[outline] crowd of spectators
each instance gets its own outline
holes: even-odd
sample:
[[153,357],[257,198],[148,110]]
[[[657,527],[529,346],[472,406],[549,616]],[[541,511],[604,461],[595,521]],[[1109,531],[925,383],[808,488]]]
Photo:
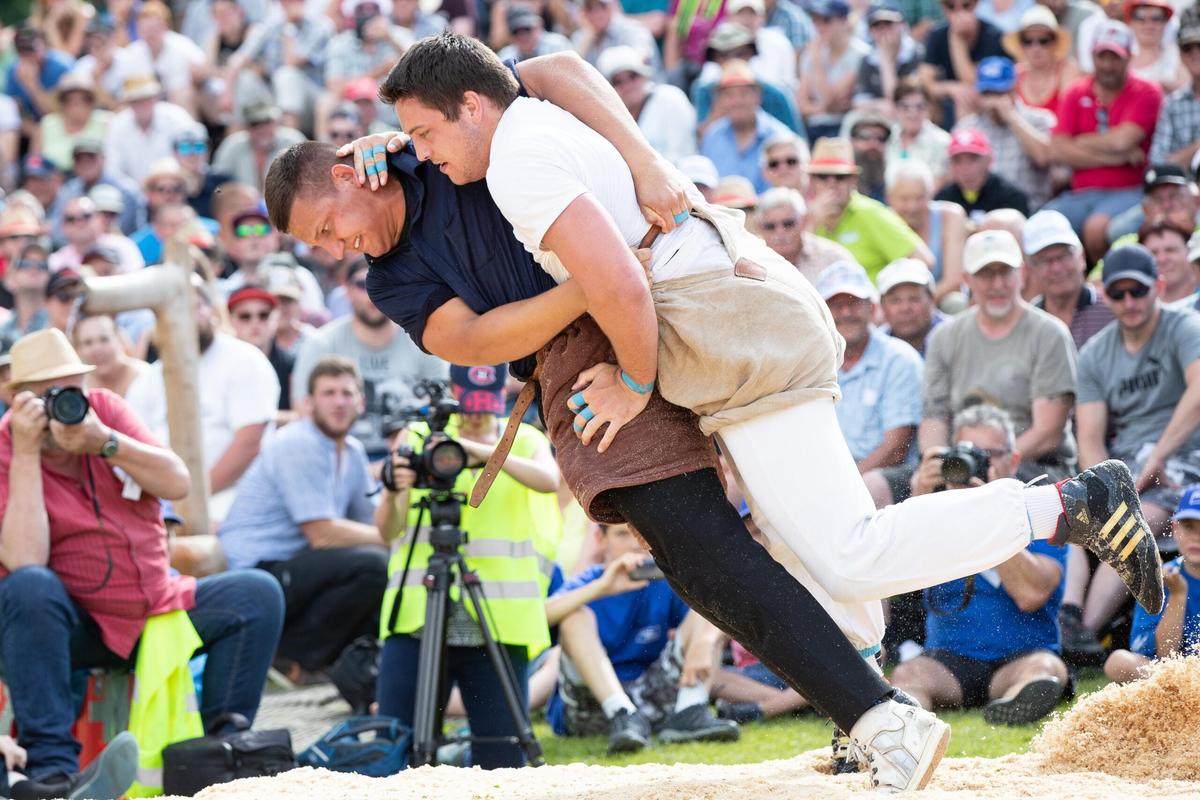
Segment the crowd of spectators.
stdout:
[[[163,368],[149,310],[82,316],[87,279],[152,269],[181,241],[194,261],[201,428],[213,530],[184,530],[172,541],[171,565],[203,583],[159,586],[156,609],[186,607],[181,595],[214,593],[209,576],[269,573],[279,587],[260,626],[279,629],[274,665],[294,681],[321,680],[345,649],[377,633],[388,589],[389,555],[408,518],[409,484],[375,491],[418,382],[452,375],[371,303],[362,254],[309,249],[274,230],[260,196],[274,155],[305,138],[343,144],[396,126],[395,112],[377,99],[376,84],[412,42],[447,28],[473,34],[513,61],[574,50],[608,81],[651,145],[714,202],[745,210],[747,225],[818,287],[846,344],[838,418],[877,507],[1000,477],[1058,480],[1114,456],[1135,473],[1147,519],[1167,555],[1168,606],[1160,619],[1136,612],[1117,575],[1079,549],[1032,546],[990,572],[892,600],[887,652],[897,683],[922,705],[982,705],[993,722],[1036,720],[1070,692],[1076,666],[1105,664],[1113,680],[1135,679],[1146,660],[1196,645],[1199,635],[1200,483],[1200,8],[1181,0],[941,0],[493,0],[481,4],[427,0],[38,0],[0,31],[0,374],[9,421],[0,422],[0,446],[29,439],[37,420],[27,390],[66,375],[99,398],[97,423],[172,473]],[[722,668],[727,642],[662,583],[628,577],[647,555],[628,529],[586,525],[530,430],[527,456],[510,458],[514,492],[541,498],[524,510],[539,596],[560,645],[539,658],[543,621],[506,643],[528,671],[530,705],[545,705],[556,733],[609,732],[612,750],[638,750],[655,733],[668,740],[737,738],[737,723],[803,708],[804,701],[732,642],[734,667]],[[43,684],[14,670],[13,584],[63,569],[51,509],[49,555],[13,550],[8,515],[0,539],[0,653],[22,725],[20,691]],[[68,371],[8,382],[23,342],[51,330]],[[58,742],[30,752],[31,775],[57,788],[75,768],[56,720]],[[494,447],[496,410],[484,400],[481,421],[464,422],[474,464]],[[984,460],[982,472],[963,481],[947,478],[943,456],[956,443]],[[18,455],[4,453],[2,494],[12,511]],[[27,590],[39,598],[78,590],[78,574]],[[416,657],[410,627],[389,658]],[[462,610],[453,621],[465,647],[477,646]],[[96,608],[82,603],[72,624],[87,627]],[[104,643],[123,660],[129,649],[108,636]],[[240,695],[221,709],[256,707]],[[180,496],[158,476],[162,499]]]

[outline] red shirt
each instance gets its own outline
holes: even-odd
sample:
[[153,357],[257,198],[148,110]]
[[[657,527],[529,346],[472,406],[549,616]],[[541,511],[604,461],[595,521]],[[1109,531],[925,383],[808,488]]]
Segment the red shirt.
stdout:
[[[195,578],[170,575],[166,535],[159,498],[142,491],[139,500],[123,499],[124,482],[105,459],[98,456],[78,456],[42,450],[43,494],[48,516],[50,540],[49,568],[61,579],[70,597],[96,620],[106,646],[120,657],[129,657],[148,616],[195,606]],[[127,437],[162,448],[121,397],[105,389],[90,389],[87,394],[92,407],[102,422]],[[12,445],[9,411],[0,421],[0,519],[7,508]],[[93,481],[100,512],[100,522],[91,498]],[[10,573],[0,564],[0,580]]]
[[[1148,155],[1163,95],[1158,85],[1129,74],[1125,85],[1109,107],[1103,110],[1094,92],[1094,78],[1089,76],[1076,81],[1063,94],[1059,103],[1057,124],[1051,133],[1056,136],[1072,136],[1109,130],[1123,123],[1134,123],[1146,133],[1140,145],[1144,155]],[[1121,189],[1141,186],[1145,165],[1121,165],[1075,169],[1072,185],[1073,190],[1092,189]],[[1099,124],[1106,111],[1107,125]]]

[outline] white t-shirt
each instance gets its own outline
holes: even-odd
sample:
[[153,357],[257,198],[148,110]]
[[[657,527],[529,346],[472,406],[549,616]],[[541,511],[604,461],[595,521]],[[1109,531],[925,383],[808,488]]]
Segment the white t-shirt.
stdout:
[[[560,283],[571,277],[554,254],[540,248],[547,230],[576,198],[588,192],[609,212],[627,246],[638,246],[649,228],[637,202],[631,172],[613,145],[567,112],[547,102],[520,97],[504,112],[493,137],[486,179],[490,193],[519,240],[550,276]],[[728,255],[715,229],[693,216],[673,232],[659,237],[652,247],[652,275],[655,282],[714,270],[730,264]],[[703,202],[693,185],[694,201]]]
[[664,157],[673,162],[696,153],[697,149],[696,135],[697,113],[685,94],[677,87],[667,84],[654,84],[637,120],[639,127],[651,146]]
[[163,46],[157,57],[152,54],[147,44],[141,40],[131,43],[126,49],[129,57],[128,62],[123,65],[126,78],[154,72],[167,92],[172,92],[190,87],[192,83],[192,66],[205,64],[206,57],[204,52],[199,46],[183,35],[169,30],[165,35]]
[[[252,345],[222,333],[216,333],[213,342],[200,358],[197,378],[205,467],[209,471],[230,445],[237,431],[246,426],[270,422],[274,419],[279,399],[280,387],[276,373],[264,354]],[[136,378],[130,386],[126,398],[158,439],[168,443],[167,410],[162,360]],[[212,496],[209,506],[210,514],[215,521],[222,519],[232,503],[236,490],[236,485]]]

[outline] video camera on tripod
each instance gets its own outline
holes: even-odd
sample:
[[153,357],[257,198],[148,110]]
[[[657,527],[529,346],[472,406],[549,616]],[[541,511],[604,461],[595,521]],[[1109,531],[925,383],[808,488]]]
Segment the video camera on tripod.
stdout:
[[[410,467],[417,475],[415,488],[446,492],[452,491],[458,476],[467,466],[467,454],[461,444],[444,432],[452,415],[459,410],[459,405],[449,394],[448,386],[444,382],[435,380],[422,380],[412,388],[415,395],[429,398],[428,405],[421,407],[408,406],[391,413],[384,422],[384,433],[390,436],[395,430],[406,427],[413,422],[425,422],[429,429],[420,452],[405,442],[396,448],[395,454],[407,459]],[[393,458],[387,458],[382,465],[381,482],[391,491],[396,491]]]

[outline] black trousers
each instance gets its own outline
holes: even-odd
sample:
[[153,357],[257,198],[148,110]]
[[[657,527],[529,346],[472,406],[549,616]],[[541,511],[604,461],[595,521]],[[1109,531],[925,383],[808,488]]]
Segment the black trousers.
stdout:
[[815,598],[752,538],[736,510],[729,504],[715,470],[707,469],[635,487],[611,490],[606,497],[646,540],[672,588],[689,606],[740,643],[844,730],[848,731],[863,713],[891,695],[892,690],[855,650]]
[[362,635],[378,636],[378,617],[387,580],[387,553],[380,548],[364,547],[308,549],[288,560],[260,562],[257,567],[270,573],[281,583],[285,601],[285,619],[277,653],[281,656],[296,662],[305,670],[316,671],[329,666],[350,642]]

